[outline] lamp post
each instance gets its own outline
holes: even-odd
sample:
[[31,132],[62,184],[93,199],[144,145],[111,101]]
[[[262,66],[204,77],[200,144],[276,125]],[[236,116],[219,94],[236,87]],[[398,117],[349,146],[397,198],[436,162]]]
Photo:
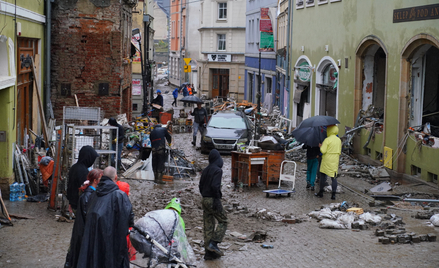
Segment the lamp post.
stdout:
[[[256,96],[257,98],[257,111],[256,126],[256,138],[258,141],[260,137],[260,133],[261,115],[261,50],[259,49],[259,61],[258,80],[258,87]],[[257,44],[259,48],[259,43],[259,41]]]
[[151,69],[149,57],[149,44],[150,40],[149,27],[154,18],[150,15],[148,14],[144,14],[143,16],[144,28],[144,35],[146,36],[146,40],[144,43],[145,59],[143,63],[142,71],[143,85],[143,95],[144,97],[143,110],[142,112],[145,116],[148,112],[148,95],[151,99],[152,97],[152,90],[147,90],[151,88]]

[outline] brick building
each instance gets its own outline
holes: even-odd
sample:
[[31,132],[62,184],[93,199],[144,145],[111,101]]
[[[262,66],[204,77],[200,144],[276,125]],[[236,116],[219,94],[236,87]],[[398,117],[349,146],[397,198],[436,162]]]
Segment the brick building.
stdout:
[[131,119],[131,72],[132,68],[130,59],[131,49],[131,26],[132,8],[137,4],[137,0],[58,0],[53,6],[52,29],[51,98],[56,119],[62,119],[63,106],[76,106],[75,94],[80,107],[101,107],[106,118],[122,113],[126,113],[128,118]]

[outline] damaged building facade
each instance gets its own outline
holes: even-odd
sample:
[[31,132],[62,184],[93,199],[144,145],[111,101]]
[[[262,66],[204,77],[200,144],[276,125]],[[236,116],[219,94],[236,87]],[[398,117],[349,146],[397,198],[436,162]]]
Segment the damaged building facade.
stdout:
[[[402,174],[415,175],[427,181],[438,183],[439,167],[436,163],[439,156],[439,28],[439,4],[435,1],[430,0],[408,1],[382,1],[378,0],[356,1],[328,0],[302,1],[296,0],[293,6],[291,56],[291,100],[290,115],[295,126],[308,117],[314,115],[329,115],[338,118],[340,122],[340,138],[346,132],[355,127],[360,127],[354,139],[353,148],[354,153],[369,160],[381,161],[385,166]],[[315,21],[308,18],[320,18]],[[303,28],[303,21],[308,22]]]
[[131,60],[131,36],[132,8],[137,5],[138,0],[60,0],[53,3],[52,27],[51,98],[54,109],[54,115],[56,119],[62,118],[63,106],[101,107],[107,118],[124,112],[130,120],[131,116],[131,88],[132,78],[131,73],[132,69]]

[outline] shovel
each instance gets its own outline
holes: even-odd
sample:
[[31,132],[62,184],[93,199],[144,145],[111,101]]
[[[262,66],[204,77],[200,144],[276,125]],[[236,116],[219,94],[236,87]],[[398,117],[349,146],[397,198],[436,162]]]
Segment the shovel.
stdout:
[[419,199],[403,198],[398,196],[390,195],[374,195],[370,196],[373,197],[375,199],[383,201],[397,201],[416,202],[426,202],[439,203],[439,200],[435,199]]

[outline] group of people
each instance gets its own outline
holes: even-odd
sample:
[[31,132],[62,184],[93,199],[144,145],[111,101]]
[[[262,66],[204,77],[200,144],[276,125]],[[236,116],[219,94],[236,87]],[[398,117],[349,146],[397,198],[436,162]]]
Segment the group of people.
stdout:
[[[186,84],[179,88],[178,87],[174,89],[173,94],[172,92],[174,100],[171,105],[177,107],[177,99],[179,94],[182,93],[183,95],[183,97],[189,96],[194,94],[194,85]],[[186,107],[186,105],[188,104],[184,103],[184,107]]]
[[89,170],[98,156],[97,152],[90,146],[83,146],[80,151],[78,161],[70,168],[67,192],[67,197],[69,201],[69,208],[76,216],[71,239],[70,247],[66,258],[65,267],[129,267],[128,241],[129,228],[134,226],[134,216],[131,203],[128,197],[129,191],[129,185],[117,181],[117,170],[111,166],[107,167],[103,170],[97,169]]
[[327,177],[331,178],[331,184],[332,192],[331,199],[335,199],[338,185],[337,181],[339,161],[342,147],[340,138],[337,136],[339,131],[337,125],[331,125],[326,128],[327,136],[323,142],[319,144],[319,147],[313,147],[305,145],[303,148],[307,150],[307,175],[306,179],[307,183],[306,189],[315,190],[315,184],[317,173],[319,178],[319,192],[314,195],[318,197],[323,197],[324,188],[326,184]]

